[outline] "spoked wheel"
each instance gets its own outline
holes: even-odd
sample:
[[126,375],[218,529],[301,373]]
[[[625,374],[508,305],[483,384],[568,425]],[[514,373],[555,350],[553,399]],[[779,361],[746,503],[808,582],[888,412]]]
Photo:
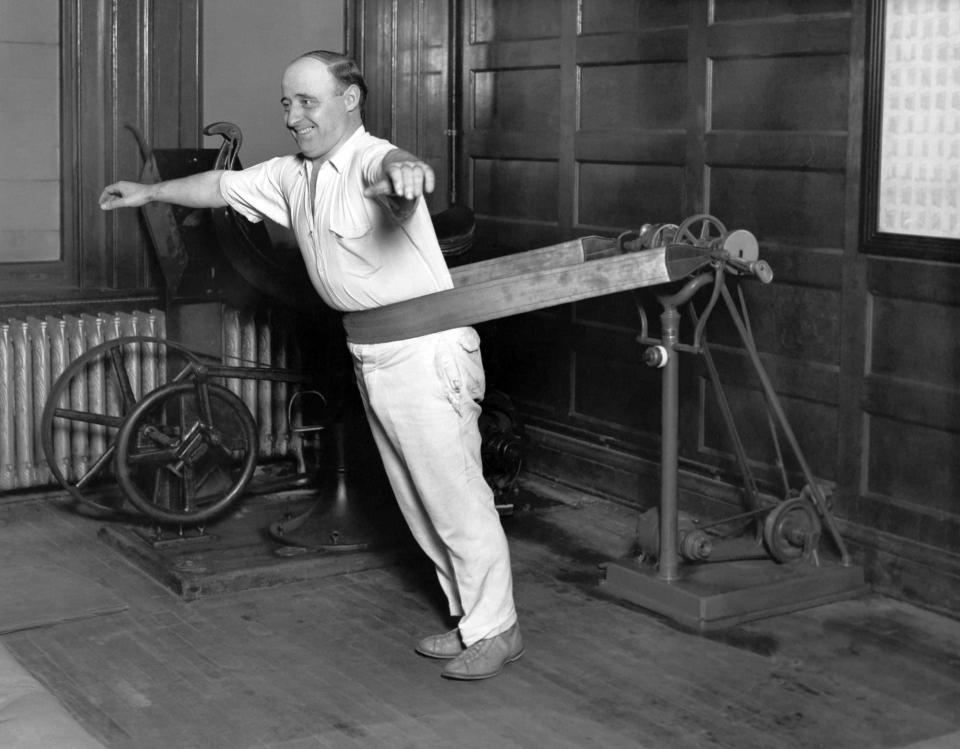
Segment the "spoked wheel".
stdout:
[[53,476],[77,501],[99,512],[115,513],[123,510],[124,498],[113,481],[113,460],[118,432],[126,416],[144,396],[165,383],[179,381],[192,377],[201,363],[196,355],[180,345],[160,338],[133,336],[118,338],[98,345],[77,356],[64,370],[51,388],[41,419],[41,442],[47,462]]
[[117,480],[131,502],[147,516],[164,523],[199,523],[224,511],[244,490],[254,473],[257,457],[257,428],[244,402],[224,387],[198,379],[167,385],[147,395],[128,415],[117,435],[116,464]]
[[689,217],[682,222],[677,229],[675,241],[680,244],[688,244],[700,247],[710,247],[713,243],[726,237],[727,231],[724,225],[716,218],[708,214],[697,214]]

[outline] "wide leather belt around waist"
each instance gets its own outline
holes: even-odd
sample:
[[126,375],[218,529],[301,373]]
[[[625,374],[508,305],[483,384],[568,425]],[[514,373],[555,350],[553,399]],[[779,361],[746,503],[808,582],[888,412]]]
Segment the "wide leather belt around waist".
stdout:
[[344,314],[343,321],[349,343],[368,344],[402,340],[585,299],[681,279],[709,262],[709,254],[689,245],[674,245],[621,254],[615,239],[600,237],[586,237],[566,242],[452,269],[454,288],[372,309]]

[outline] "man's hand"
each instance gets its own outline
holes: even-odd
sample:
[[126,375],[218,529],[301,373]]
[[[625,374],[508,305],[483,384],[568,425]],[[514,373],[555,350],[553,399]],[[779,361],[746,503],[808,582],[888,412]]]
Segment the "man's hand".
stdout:
[[384,178],[365,189],[364,195],[371,198],[379,196],[394,197],[413,200],[433,191],[435,184],[435,176],[431,166],[405,152],[395,151],[385,157],[383,166]]
[[152,201],[151,185],[122,181],[106,186],[102,192],[98,201],[101,209],[106,210],[127,207],[138,207]]

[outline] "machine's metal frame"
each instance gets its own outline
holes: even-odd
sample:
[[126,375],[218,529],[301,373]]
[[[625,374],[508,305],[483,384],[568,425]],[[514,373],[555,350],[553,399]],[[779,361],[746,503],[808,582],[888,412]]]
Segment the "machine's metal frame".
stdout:
[[[759,356],[750,328],[741,289],[739,308],[726,284],[727,273],[754,275],[767,284],[772,280],[772,270],[756,257],[755,246],[735,258],[728,251],[739,244],[715,217],[700,215],[666,231],[705,248],[727,246],[727,253],[714,252],[712,267],[693,274],[678,291],[656,295],[662,309],[660,338],[650,337],[644,308],[639,304],[642,330],[637,340],[646,346],[645,362],[662,370],[661,438],[662,444],[660,498],[654,516],[658,526],[644,554],[608,563],[600,586],[611,595],[634,602],[696,629],[705,630],[847,597],[865,589],[862,570],[854,566],[831,512],[822,487],[810,469]],[[693,353],[703,357],[743,476],[747,511],[726,520],[753,520],[755,533],[715,540],[679,509],[679,353]],[[718,300],[722,299],[762,388],[775,440],[778,428],[786,439],[807,485],[778,502],[762,501],[706,341],[705,326]],[[837,561],[822,559],[818,552],[821,522],[825,527],[839,557]],[[680,341],[681,308],[689,308],[695,327],[691,344]],[[712,293],[702,312],[698,314],[692,303],[698,292],[712,285]]]
[[[245,491],[253,476],[258,451],[256,426],[244,402],[217,382],[227,379],[252,379],[309,386],[314,379],[300,371],[254,364],[226,365],[168,339],[145,336],[126,336],[93,347],[72,362],[57,379],[48,396],[41,419],[41,442],[53,476],[75,500],[99,513],[124,514],[117,497],[103,493],[102,479],[112,471],[124,494],[145,516],[159,523],[197,525],[221,513]],[[184,491],[178,502],[160,501],[159,487],[146,495],[133,470],[133,464],[156,466],[186,483],[192,470],[215,455],[223,457],[218,468],[232,473],[220,492],[200,498],[198,490]],[[58,459],[56,434],[76,424],[101,430],[103,449],[78,476],[68,475]],[[111,409],[71,405],[70,395],[95,370],[117,397]],[[165,363],[164,382],[153,388],[135,386],[126,358],[144,350]],[[303,470],[260,489],[265,491],[302,485],[312,477]],[[155,415],[167,406],[183,402],[185,397],[191,399],[191,408],[176,408],[179,423]],[[228,435],[218,420],[225,411],[235,414],[229,425],[240,430],[240,435]],[[316,426],[289,425],[293,436]],[[230,470],[234,464],[241,467],[236,473]],[[294,454],[303,447],[295,443]],[[226,408],[213,408],[215,402]]]

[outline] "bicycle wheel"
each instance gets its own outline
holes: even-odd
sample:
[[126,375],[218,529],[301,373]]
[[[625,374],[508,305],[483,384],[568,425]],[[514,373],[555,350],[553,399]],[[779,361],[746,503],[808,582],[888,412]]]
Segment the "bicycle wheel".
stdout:
[[243,492],[253,475],[257,459],[257,429],[253,418],[243,401],[224,387],[199,379],[167,385],[147,395],[128,415],[117,435],[115,466],[118,481],[129,501],[149,517],[165,523],[199,523],[221,513]]
[[197,356],[181,345],[159,338],[140,336],[129,336],[107,341],[80,354],[64,369],[49,392],[41,419],[41,443],[51,474],[74,499],[99,512],[115,513],[122,510],[123,498],[112,481],[112,466],[117,434],[126,416],[143,397],[165,383],[179,381],[193,376],[200,362]]

